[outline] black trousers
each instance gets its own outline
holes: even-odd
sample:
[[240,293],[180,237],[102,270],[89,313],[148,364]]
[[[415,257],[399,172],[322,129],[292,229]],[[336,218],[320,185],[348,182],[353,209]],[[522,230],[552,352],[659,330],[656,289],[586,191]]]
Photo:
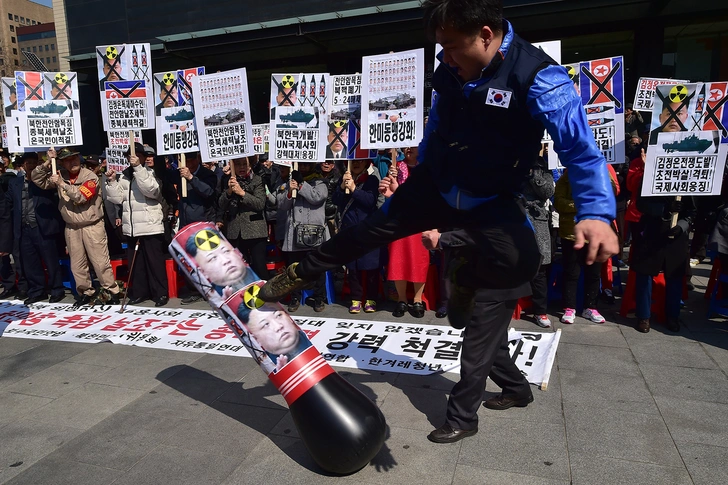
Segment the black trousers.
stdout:
[[140,298],[138,297],[157,299],[168,295],[168,286],[165,261],[168,256],[164,234],[151,235],[129,238],[127,252],[128,262],[131,266],[137,240],[140,242],[133,269],[131,269],[129,292],[129,299]]
[[[377,298],[379,287],[379,280],[381,277],[380,271],[376,269],[362,271],[364,270],[356,270],[348,269],[348,280],[351,300],[355,300],[364,302],[366,300],[376,300]],[[364,290],[362,282],[365,277],[367,286],[366,295],[364,295]]]
[[28,289],[28,283],[27,279],[23,273],[22,268],[20,250],[20,238],[15,238],[12,256],[12,264],[10,255],[4,256],[0,259],[0,277],[4,289],[11,290],[17,286],[18,291],[22,293],[27,293]]
[[548,292],[548,282],[551,265],[542,265],[537,273],[531,281],[530,284],[532,292],[532,306],[531,313],[535,315],[547,314]]
[[256,238],[254,239],[236,239],[230,243],[238,248],[245,260],[250,265],[251,269],[255,272],[259,279],[267,280],[269,276],[266,263],[266,250],[267,238]]
[[504,395],[522,398],[531,395],[529,384],[511,358],[509,353],[507,336],[510,320],[518,300],[498,301],[490,301],[480,289],[476,294],[475,305],[471,322],[465,327],[461,360],[461,379],[452,389],[447,407],[446,422],[454,428],[468,430],[476,428],[478,420],[477,412],[482,402],[487,377],[491,378],[495,384],[502,388]]
[[578,282],[581,270],[584,272],[584,309],[596,308],[599,291],[601,274],[601,269],[602,263],[595,262],[591,265],[586,265],[585,260],[588,250],[588,243],[578,250],[574,249],[574,241],[562,239],[563,269],[563,302],[564,308],[576,309],[577,292]]
[[63,296],[65,293],[55,236],[47,238],[42,235],[38,226],[33,227],[24,224],[21,228],[20,245],[22,271],[28,282],[28,297],[34,297],[48,294],[46,286],[46,276],[43,266],[48,270],[48,287],[52,296]]
[[503,196],[469,211],[455,210],[442,198],[427,168],[420,165],[410,172],[410,177],[381,209],[361,223],[341,232],[318,248],[300,263],[298,275],[305,278],[313,276],[360,257],[374,249],[406,236],[434,228],[458,227],[456,247],[452,249],[454,261],[466,260],[454,276],[459,285],[477,288],[475,308],[472,319],[465,331],[461,361],[461,380],[454,387],[448,403],[447,422],[459,429],[472,429],[477,423],[477,410],[481,403],[486,377],[490,375],[506,394],[524,396],[530,393],[529,384],[510,359],[507,347],[507,329],[518,298],[530,294],[529,283],[538,270],[541,258],[533,230],[527,220],[522,205],[513,197]]

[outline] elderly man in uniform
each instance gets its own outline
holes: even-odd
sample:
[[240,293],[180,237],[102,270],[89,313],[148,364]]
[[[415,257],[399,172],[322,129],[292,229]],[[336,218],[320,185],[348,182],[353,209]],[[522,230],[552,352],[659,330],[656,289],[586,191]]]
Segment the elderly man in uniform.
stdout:
[[464,329],[461,363],[461,378],[450,394],[444,424],[427,435],[435,443],[451,443],[477,433],[479,409],[488,375],[503,391],[485,402],[485,407],[496,410],[527,406],[534,399],[529,384],[508,355],[507,329],[518,298],[530,294],[529,283],[538,270],[541,258],[533,229],[527,219],[519,191],[539,155],[544,127],[548,130],[561,161],[569,168],[574,199],[577,206],[575,233],[577,249],[588,243],[587,264],[605,260],[618,251],[617,237],[609,224],[615,216],[615,203],[604,158],[595,143],[582,104],[565,69],[542,52],[516,35],[510,23],[502,18],[502,0],[425,0],[423,4],[427,32],[443,47],[440,64],[432,79],[436,94],[419,151],[420,164],[411,171],[407,182],[395,191],[397,179],[388,174],[380,184],[380,192],[391,196],[380,210],[347,231],[343,231],[267,282],[258,295],[265,301],[277,300],[292,290],[306,286],[322,272],[352,260],[389,242],[433,228],[457,227],[462,229],[453,266],[450,271],[452,286],[447,313],[452,326]]
[[[76,281],[78,296],[77,305],[85,305],[91,303],[97,296],[105,303],[118,304],[120,288],[115,283],[111,267],[103,218],[102,198],[99,193],[99,179],[92,171],[82,167],[80,153],[64,147],[57,153],[53,148],[48,151],[48,160],[34,169],[31,177],[33,182],[43,190],[56,188],[59,196],[59,208],[65,224],[65,238],[70,258],[71,270]],[[89,270],[89,259],[101,284],[101,294],[97,295],[93,287]],[[56,174],[52,173],[51,158],[56,158],[62,167]]]

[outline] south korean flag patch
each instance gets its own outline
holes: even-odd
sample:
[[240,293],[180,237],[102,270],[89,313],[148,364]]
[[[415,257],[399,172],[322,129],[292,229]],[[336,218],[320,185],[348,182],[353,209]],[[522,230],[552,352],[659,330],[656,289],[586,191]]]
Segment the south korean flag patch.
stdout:
[[512,95],[512,91],[507,91],[491,88],[489,88],[488,94],[486,100],[484,104],[504,108],[508,108],[511,100]]

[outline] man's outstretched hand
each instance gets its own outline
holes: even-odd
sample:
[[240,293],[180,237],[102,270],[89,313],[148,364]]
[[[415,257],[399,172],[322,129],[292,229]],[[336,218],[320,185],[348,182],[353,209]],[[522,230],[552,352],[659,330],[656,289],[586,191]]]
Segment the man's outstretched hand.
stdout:
[[619,246],[618,239],[616,234],[609,224],[599,220],[585,219],[576,224],[575,229],[575,240],[574,249],[581,249],[587,241],[589,244],[588,252],[586,256],[586,264],[593,264],[595,261],[600,262],[604,262],[619,251]]

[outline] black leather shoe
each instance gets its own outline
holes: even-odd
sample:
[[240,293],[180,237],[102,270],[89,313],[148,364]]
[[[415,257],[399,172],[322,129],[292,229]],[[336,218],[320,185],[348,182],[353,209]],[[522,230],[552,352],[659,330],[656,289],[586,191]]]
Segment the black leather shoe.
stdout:
[[440,308],[439,308],[435,315],[437,317],[435,318],[441,319],[447,317],[447,309],[446,307],[442,307]]
[[440,427],[432,431],[427,437],[431,442],[438,443],[451,443],[456,442],[466,437],[476,434],[478,430],[477,428],[470,430],[462,430],[454,428],[448,424],[445,424]]
[[15,295],[15,299],[20,300],[24,300],[28,298],[27,292],[24,292],[20,291]]
[[65,298],[65,294],[58,294],[60,295],[51,296],[49,300],[49,303],[56,303],[61,301]]
[[640,319],[638,322],[637,327],[636,327],[639,332],[644,333],[648,333],[650,330],[650,320],[648,319]]
[[677,332],[680,330],[680,326],[678,318],[674,318],[668,317],[667,320],[666,325],[667,329],[673,332]]
[[512,397],[501,395],[496,396],[485,401],[483,405],[488,409],[499,410],[505,410],[514,407],[525,407],[532,402],[534,399],[532,394],[526,397],[510,396]]
[[325,308],[325,305],[323,301],[321,300],[315,300],[313,308],[315,312],[323,312]]
[[423,303],[421,302],[414,302],[411,308],[410,313],[413,317],[418,318],[423,318],[425,314],[425,308]]
[[408,309],[407,304],[406,302],[398,302],[394,312],[391,314],[395,317],[399,318],[404,316]]
[[167,296],[163,296],[154,300],[155,304],[155,307],[160,307],[164,306],[169,302],[169,298]]
[[109,300],[105,303],[108,305],[120,305],[121,303],[119,296],[119,294],[109,294]]
[[135,297],[137,298],[130,299],[128,302],[129,305],[136,305],[143,302],[148,300],[148,298],[146,297]]
[[41,294],[36,296],[30,297],[24,300],[24,305],[28,306],[34,303],[35,303],[46,300],[48,296],[47,294]]
[[93,296],[85,295],[79,295],[76,299],[76,301],[73,306],[78,307],[87,305],[91,304],[94,298]]
[[1,292],[3,293],[0,293],[0,299],[8,299],[13,296],[15,296],[18,292],[17,288],[9,288],[11,289],[6,289]]
[[181,304],[184,305],[192,304],[198,302],[203,301],[203,297],[201,295],[197,294],[193,294],[181,300]]

